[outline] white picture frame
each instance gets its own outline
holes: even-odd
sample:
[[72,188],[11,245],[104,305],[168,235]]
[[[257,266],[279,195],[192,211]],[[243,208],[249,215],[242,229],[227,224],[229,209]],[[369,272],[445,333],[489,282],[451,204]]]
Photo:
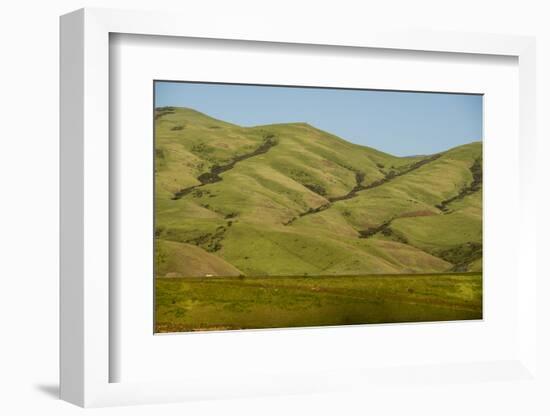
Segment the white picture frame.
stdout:
[[112,161],[109,156],[109,35],[115,33],[313,45],[331,45],[335,47],[375,48],[464,54],[502,55],[517,57],[519,64],[520,207],[519,264],[524,275],[517,293],[518,323],[518,355],[505,361],[472,363],[459,366],[448,363],[416,370],[422,379],[430,379],[441,373],[447,381],[480,382],[483,378],[471,377],[472,372],[494,371],[514,380],[537,379],[536,297],[535,220],[535,197],[533,170],[535,159],[535,40],[529,37],[478,34],[381,31],[352,27],[334,34],[313,25],[306,33],[300,29],[244,19],[238,24],[221,20],[209,25],[200,19],[183,20],[177,14],[97,9],[83,9],[61,17],[61,340],[61,398],[82,407],[181,401],[202,398],[235,397],[289,393],[323,392],[344,389],[352,385],[359,387],[407,377],[410,371],[383,368],[367,372],[338,369],[322,380],[314,374],[297,375],[287,372],[265,380],[235,379],[234,374],[222,374],[216,382],[196,375],[184,381],[111,382],[110,367],[117,358],[110,348],[110,312],[111,302],[109,237],[110,233],[110,172]]

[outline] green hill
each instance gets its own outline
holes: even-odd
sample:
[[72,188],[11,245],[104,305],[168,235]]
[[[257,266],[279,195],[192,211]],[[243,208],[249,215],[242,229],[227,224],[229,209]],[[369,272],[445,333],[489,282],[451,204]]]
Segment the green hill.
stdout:
[[482,144],[476,142],[430,156],[396,157],[371,148],[357,145],[303,123],[280,124],[245,128],[215,119],[191,109],[164,107],[156,110],[155,124],[157,277],[200,276],[335,275],[433,273],[457,271],[480,271],[482,262]]

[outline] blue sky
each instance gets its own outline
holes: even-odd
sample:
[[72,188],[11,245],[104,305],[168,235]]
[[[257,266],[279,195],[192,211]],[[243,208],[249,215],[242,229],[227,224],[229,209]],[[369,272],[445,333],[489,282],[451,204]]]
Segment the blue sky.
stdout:
[[193,83],[156,81],[155,86],[155,106],[189,107],[219,119],[243,126],[251,126],[276,123],[305,122],[355,143],[372,147],[399,156],[436,153],[459,145],[482,139],[482,95],[477,95],[334,89]]

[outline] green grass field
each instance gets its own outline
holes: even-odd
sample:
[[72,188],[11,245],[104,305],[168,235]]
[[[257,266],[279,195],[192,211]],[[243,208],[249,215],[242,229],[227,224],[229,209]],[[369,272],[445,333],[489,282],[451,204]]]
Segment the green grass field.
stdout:
[[482,319],[482,280],[481,273],[451,274],[343,276],[335,277],[270,277],[264,278],[242,277],[186,278],[156,278],[156,332],[172,332],[320,326],[385,323],[460,320]]

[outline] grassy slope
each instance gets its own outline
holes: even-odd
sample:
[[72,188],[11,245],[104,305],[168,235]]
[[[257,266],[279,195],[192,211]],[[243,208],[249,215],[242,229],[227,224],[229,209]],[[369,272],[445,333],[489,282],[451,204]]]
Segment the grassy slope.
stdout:
[[170,277],[184,277],[192,275],[209,275],[238,276],[242,273],[236,268],[219,257],[209,253],[194,245],[169,241],[159,241],[156,248],[158,255],[157,260],[162,259],[162,261],[158,261],[159,266],[157,270],[159,275]]
[[[244,128],[219,121],[190,109],[169,109],[156,122],[156,174],[157,233],[161,242],[167,241],[194,246],[193,258],[204,257],[206,264],[215,256],[236,270],[220,268],[216,275],[241,273],[249,275],[399,273],[447,271],[454,265],[438,256],[439,251],[481,239],[481,192],[450,203],[450,213],[444,214],[435,206],[458,193],[472,178],[469,167],[481,153],[481,144],[476,143],[451,150],[438,159],[375,188],[359,191],[355,198],[329,203],[329,199],[346,195],[359,181],[363,187],[379,181],[391,172],[398,174],[422,158],[397,158],[369,148],[356,145],[302,123]],[[180,199],[172,200],[173,194],[184,188],[200,184],[198,177],[217,165],[227,164],[236,157],[254,152],[267,138],[273,137],[277,144],[266,152],[237,163],[221,175],[221,181],[197,188]],[[161,259],[157,259],[159,276],[176,273],[199,276],[206,272],[200,268],[184,268],[183,263],[171,258],[182,255],[182,250],[173,250]],[[378,234],[366,239],[358,238],[360,231],[389,221],[394,234],[389,236]],[[300,217],[304,212],[326,205],[331,207],[318,213]],[[295,219],[289,226],[283,224]]]
[[[394,220],[391,226],[396,233],[402,236],[412,245],[445,258],[445,252],[450,250],[471,245],[482,245],[482,190],[473,193],[453,202],[448,206],[449,210],[438,215],[418,217],[401,217]],[[469,168],[477,158],[481,158],[482,149],[480,143],[474,143],[469,145],[459,147],[448,152],[440,159],[442,163],[453,163],[460,168],[449,169],[446,177],[449,178],[454,172],[454,179],[445,186],[440,186],[438,196],[444,195],[445,199],[458,194],[460,190],[468,186],[472,181],[472,175]],[[481,270],[481,263],[479,257],[468,261],[469,265],[463,270],[477,271]],[[430,186],[432,190],[438,187]]]

